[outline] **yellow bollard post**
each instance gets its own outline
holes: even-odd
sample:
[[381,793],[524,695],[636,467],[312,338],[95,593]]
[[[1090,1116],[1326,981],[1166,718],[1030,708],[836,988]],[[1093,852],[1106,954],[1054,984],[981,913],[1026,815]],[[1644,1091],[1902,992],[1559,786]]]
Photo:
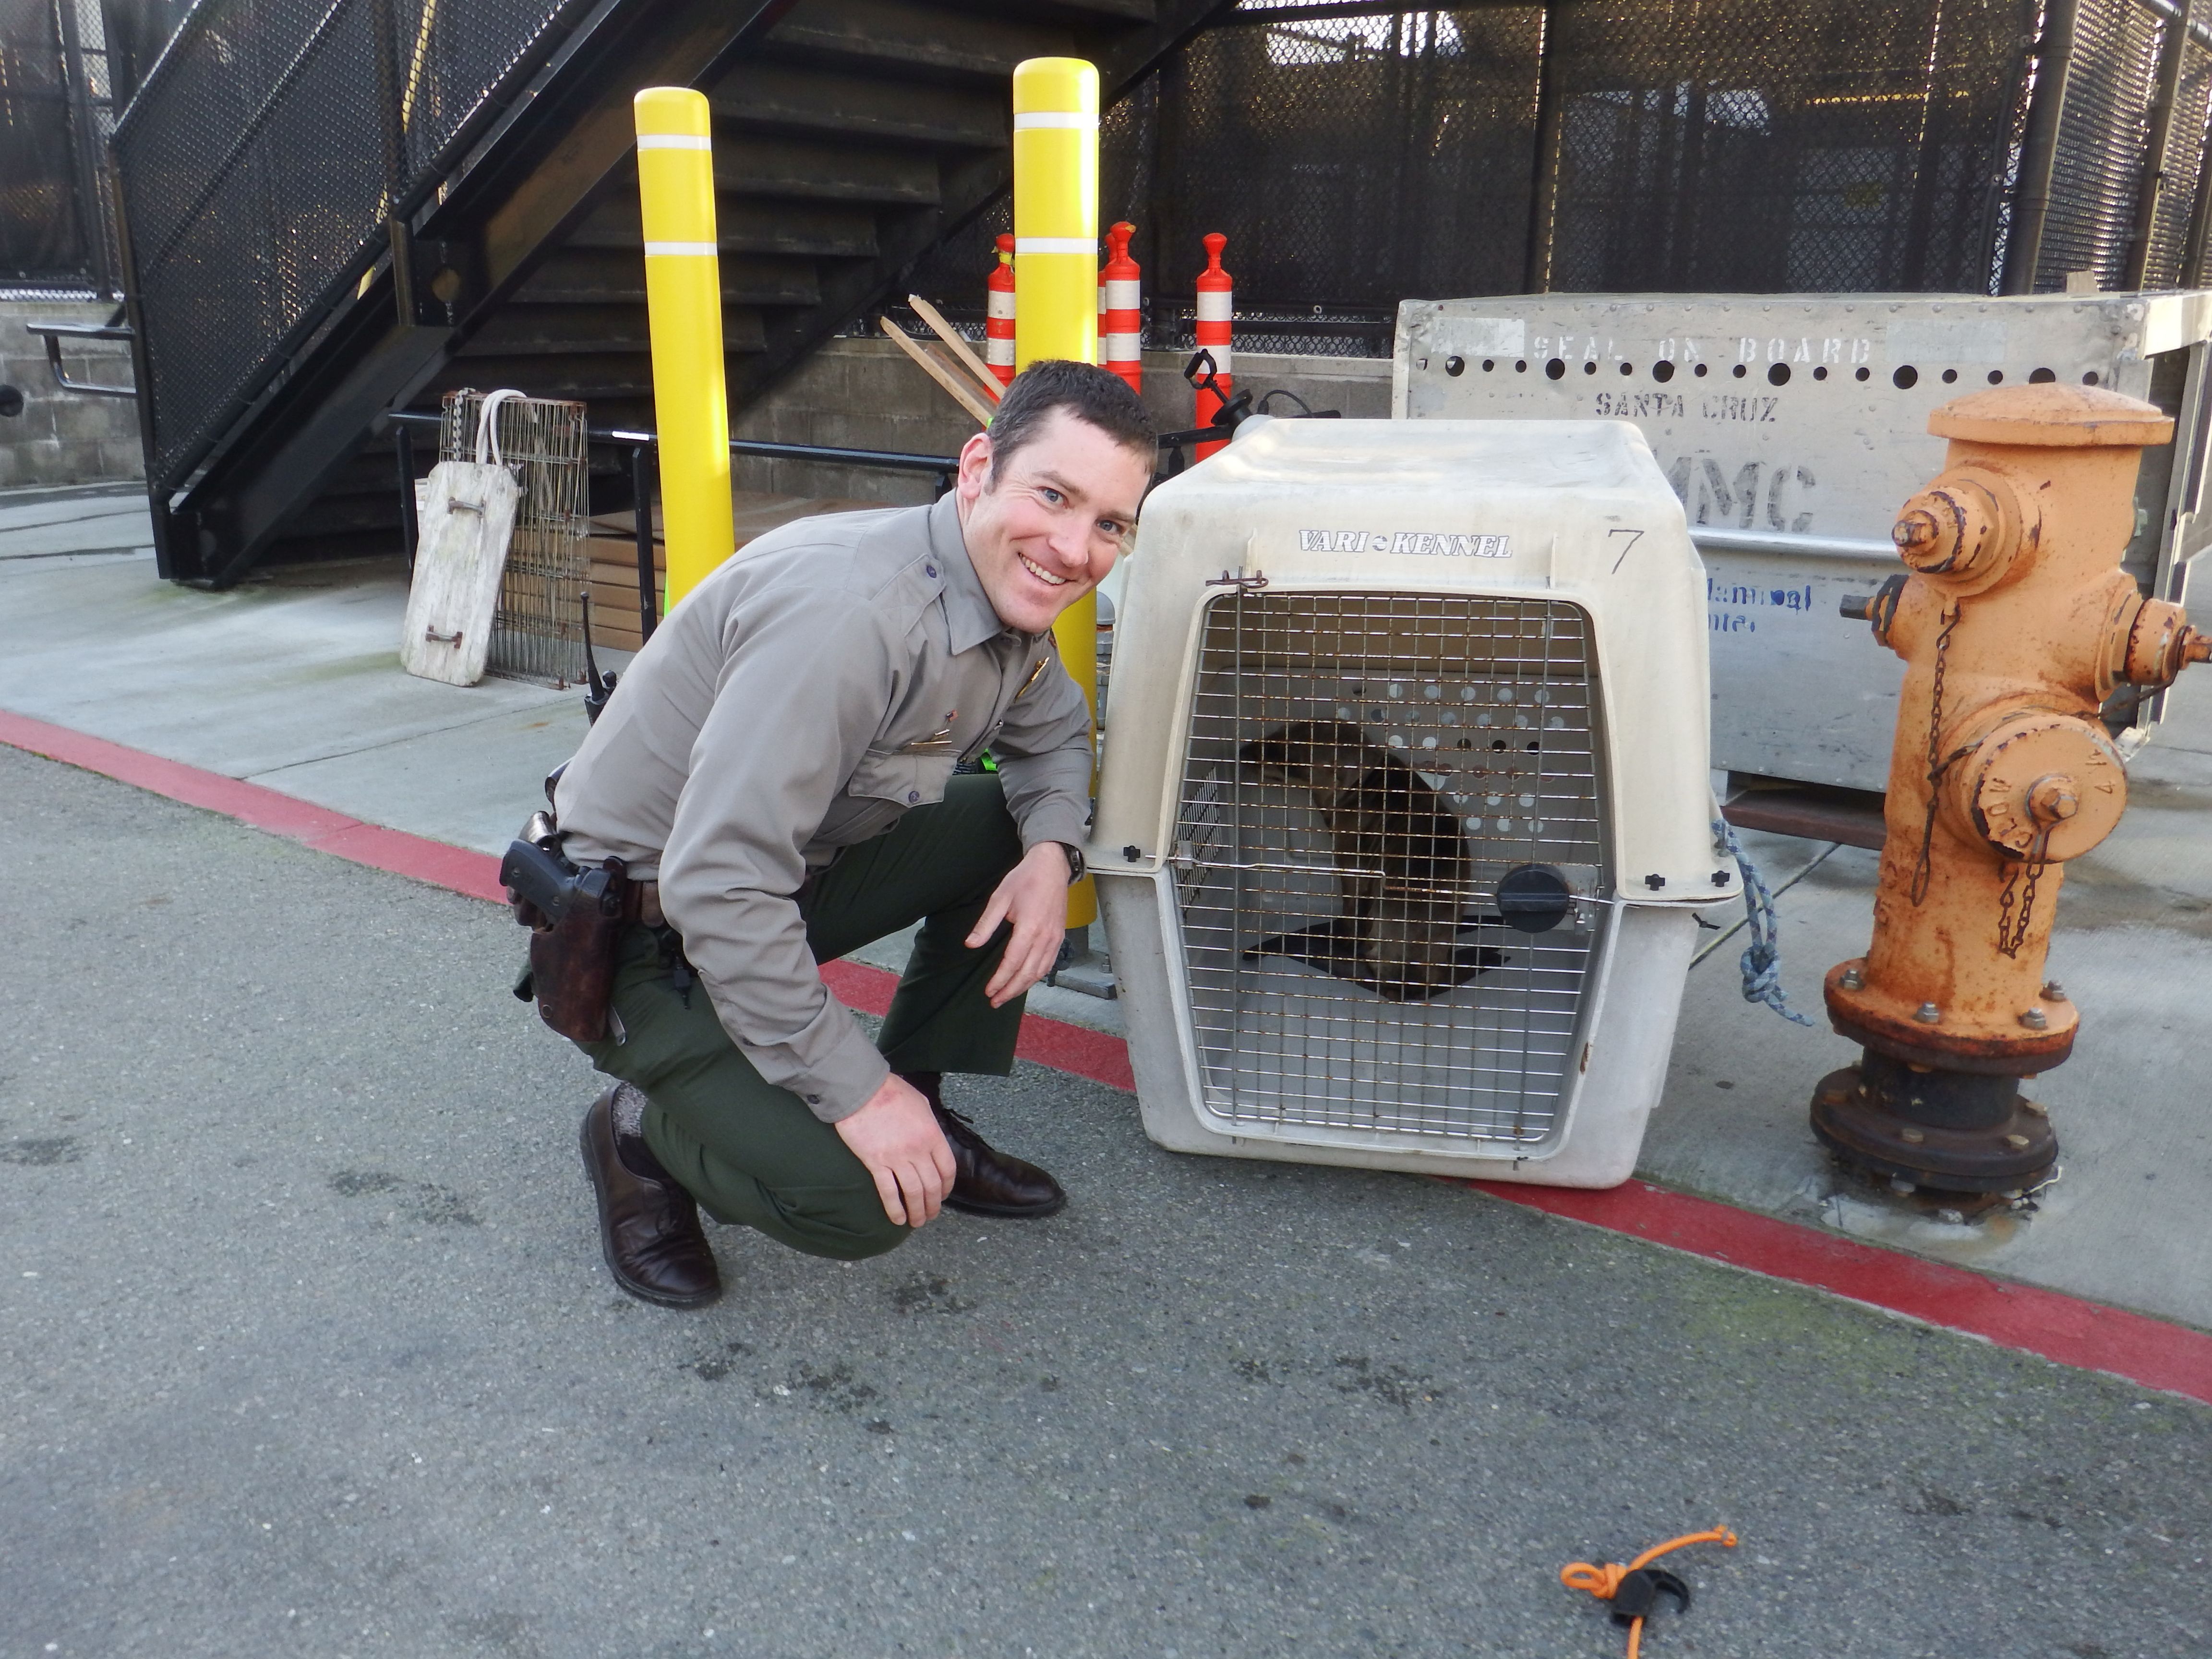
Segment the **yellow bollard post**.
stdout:
[[669,609],[732,552],[734,541],[709,109],[702,94],[683,88],[648,88],[634,100],[664,533],[666,549],[666,604]]
[[[1012,78],[1017,372],[1040,360],[1061,358],[1097,364],[1098,309],[1097,268],[1098,79],[1095,66],[1080,59],[1042,57],[1018,64]],[[1096,597],[1089,594],[1063,613],[1054,627],[1061,659],[1096,714]],[[1069,894],[1068,928],[1087,927],[1097,915],[1095,889],[1086,878]]]

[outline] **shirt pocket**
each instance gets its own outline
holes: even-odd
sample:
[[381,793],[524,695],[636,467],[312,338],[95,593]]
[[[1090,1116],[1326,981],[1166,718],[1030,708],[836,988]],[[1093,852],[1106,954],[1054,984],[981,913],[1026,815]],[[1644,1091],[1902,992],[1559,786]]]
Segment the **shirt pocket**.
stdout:
[[889,802],[902,809],[941,802],[957,757],[949,751],[919,753],[870,750],[865,754],[846,787],[847,795],[865,800]]

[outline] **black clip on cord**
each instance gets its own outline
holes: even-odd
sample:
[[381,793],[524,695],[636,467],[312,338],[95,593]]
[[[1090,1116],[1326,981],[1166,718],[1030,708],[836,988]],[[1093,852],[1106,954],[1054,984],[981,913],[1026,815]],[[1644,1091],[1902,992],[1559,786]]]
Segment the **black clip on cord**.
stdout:
[[1212,392],[1222,404],[1211,418],[1209,426],[1228,428],[1231,432],[1253,413],[1251,392],[1224,392],[1217,379],[1218,367],[1209,350],[1202,348],[1195,352],[1182,371],[1182,376],[1195,390]]

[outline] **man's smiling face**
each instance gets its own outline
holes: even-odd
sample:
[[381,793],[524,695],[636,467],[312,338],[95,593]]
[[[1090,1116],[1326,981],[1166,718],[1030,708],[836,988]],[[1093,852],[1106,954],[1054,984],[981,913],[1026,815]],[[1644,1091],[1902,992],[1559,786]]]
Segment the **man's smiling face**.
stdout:
[[1002,465],[994,466],[990,437],[978,433],[963,448],[957,488],[958,513],[969,556],[995,612],[1008,625],[1027,634],[1042,634],[1066,608],[1092,590],[1109,573],[1129,534],[1151,473],[1150,458],[1062,408],[1052,410],[1039,428]]

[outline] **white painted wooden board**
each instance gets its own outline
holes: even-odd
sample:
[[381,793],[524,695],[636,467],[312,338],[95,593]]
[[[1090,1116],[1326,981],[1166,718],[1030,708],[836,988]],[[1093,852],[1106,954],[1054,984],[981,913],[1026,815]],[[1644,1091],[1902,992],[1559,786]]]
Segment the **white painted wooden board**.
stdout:
[[483,678],[520,488],[505,466],[496,462],[442,461],[428,477],[401,646],[401,664],[410,674],[459,686],[474,685]]

